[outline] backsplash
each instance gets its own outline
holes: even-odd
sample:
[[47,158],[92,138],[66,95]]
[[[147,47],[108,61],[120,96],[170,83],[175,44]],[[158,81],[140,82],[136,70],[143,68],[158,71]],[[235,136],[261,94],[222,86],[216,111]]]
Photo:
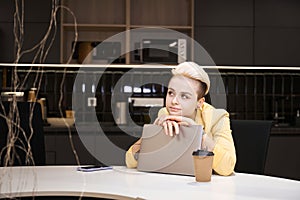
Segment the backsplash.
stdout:
[[276,71],[254,72],[223,72],[222,75],[226,89],[228,110],[231,114],[231,118],[242,119],[261,119],[274,120],[275,123],[281,126],[293,125],[296,116],[296,112],[300,109],[300,73],[295,73],[298,71],[282,72],[275,70]]
[[[81,93],[89,93],[96,98],[94,103],[91,99],[84,99],[81,113],[76,113],[76,118],[80,121],[80,117],[88,117],[91,108],[86,105],[96,103],[92,109],[95,109],[97,117],[100,123],[105,123],[112,124],[116,123],[112,114],[112,110],[121,106],[123,101],[127,104],[121,109],[128,109],[131,118],[135,123],[142,124],[151,122],[161,106],[156,102],[164,102],[164,98],[166,94],[166,86],[171,74],[169,69],[146,69],[134,70],[127,68],[106,68],[108,69],[97,68],[81,71],[76,68],[67,68],[66,72],[63,68],[44,68],[42,75],[42,81],[40,89],[39,97],[46,97],[48,106],[48,117],[59,116],[59,106],[58,108],[61,90],[63,94],[61,107],[63,111],[72,109],[72,96],[74,92],[78,95]],[[256,119],[273,120],[278,126],[286,126],[293,125],[295,119],[296,113],[300,108],[300,74],[295,71],[272,71],[268,70],[264,71],[254,72],[250,70],[220,70],[220,73],[208,72],[210,76],[212,86],[209,95],[205,98],[208,102],[212,101],[213,96],[218,102],[219,96],[225,97],[227,101],[225,106],[230,114],[232,119]],[[38,70],[32,69],[24,86],[25,91],[29,90],[32,86],[35,78],[38,73],[41,75]],[[18,77],[23,80],[28,72],[27,68],[18,68]],[[134,106],[134,99],[144,103],[143,98],[157,103]],[[224,90],[214,87],[217,83],[220,74],[224,83]],[[76,76],[81,76],[81,80],[88,80],[90,81],[74,84]],[[118,118],[123,124],[130,123],[129,119],[122,120],[119,115]],[[7,76],[7,85],[10,85],[10,77]],[[63,84],[61,83],[65,72],[65,77]],[[3,79],[2,75],[3,71],[1,70],[1,78]],[[8,69],[8,75],[12,72]],[[2,90],[8,90],[1,86]],[[215,106],[215,100],[211,103]],[[163,84],[158,83],[159,79]],[[89,79],[94,78],[94,81]]]

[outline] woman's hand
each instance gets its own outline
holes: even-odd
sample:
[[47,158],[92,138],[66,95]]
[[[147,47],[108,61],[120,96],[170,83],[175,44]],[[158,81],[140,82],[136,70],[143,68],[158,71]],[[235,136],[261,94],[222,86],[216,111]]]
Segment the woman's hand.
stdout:
[[168,115],[164,115],[159,117],[155,120],[154,124],[158,125],[163,126],[165,134],[168,135],[172,136],[175,134],[179,134],[179,126],[182,125],[188,126],[191,125],[196,125],[195,121],[189,118],[181,116]]
[[137,140],[133,145],[132,150],[132,151],[134,154],[138,152],[139,152],[142,139]]
[[215,146],[215,141],[206,134],[203,134],[202,139],[202,149],[210,151],[213,151]]

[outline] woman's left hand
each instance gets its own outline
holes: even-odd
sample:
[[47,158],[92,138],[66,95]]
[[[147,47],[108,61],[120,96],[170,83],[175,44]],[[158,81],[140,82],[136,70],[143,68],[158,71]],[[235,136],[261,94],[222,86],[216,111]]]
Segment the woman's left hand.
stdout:
[[215,141],[206,134],[203,134],[202,139],[202,149],[208,150],[209,151],[213,151],[215,146]]
[[195,121],[189,118],[181,116],[167,115],[159,117],[155,120],[154,124],[159,125],[164,127],[164,131],[166,135],[168,135],[172,136],[175,134],[179,134],[179,126],[182,125],[187,126],[192,125],[196,125]]

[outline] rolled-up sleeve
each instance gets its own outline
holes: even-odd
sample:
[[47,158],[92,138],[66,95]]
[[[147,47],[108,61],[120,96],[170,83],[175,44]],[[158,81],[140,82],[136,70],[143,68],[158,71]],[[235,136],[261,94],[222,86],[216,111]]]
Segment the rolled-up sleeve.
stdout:
[[231,132],[230,125],[229,115],[225,110],[224,112],[221,116],[219,115],[215,116],[216,123],[213,126],[211,130],[215,143],[215,146],[213,151],[214,153],[213,170],[218,174],[226,176],[231,174],[234,172],[234,168],[236,163],[236,154],[233,140]]
[[136,168],[137,166],[137,161],[134,157],[134,155],[132,151],[133,146],[131,146],[126,153],[125,158],[126,166],[129,168]]

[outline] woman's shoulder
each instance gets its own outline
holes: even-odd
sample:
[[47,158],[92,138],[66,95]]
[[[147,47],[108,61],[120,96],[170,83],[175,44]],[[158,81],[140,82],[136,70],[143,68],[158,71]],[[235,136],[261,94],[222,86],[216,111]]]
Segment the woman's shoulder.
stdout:
[[225,109],[217,108],[216,108],[210,104],[209,104],[205,102],[202,108],[202,112],[207,113],[211,113],[211,115],[215,117],[220,116],[220,117],[226,115],[224,116],[229,116],[229,114]]
[[[207,103],[204,104],[202,108],[203,109],[202,112],[203,121],[205,122],[206,128],[207,131],[213,129],[211,128],[216,127],[221,124],[228,123],[229,123],[229,113],[224,109],[218,109],[211,105]],[[222,126],[223,128],[223,125]]]

